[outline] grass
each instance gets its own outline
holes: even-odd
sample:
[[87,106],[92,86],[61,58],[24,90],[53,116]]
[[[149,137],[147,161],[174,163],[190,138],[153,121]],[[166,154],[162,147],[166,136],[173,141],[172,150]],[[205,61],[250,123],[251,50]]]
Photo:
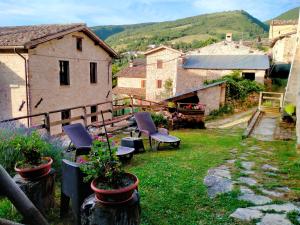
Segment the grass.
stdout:
[[[246,224],[248,223],[235,221],[228,216],[238,208],[249,206],[246,202],[236,200],[239,190],[235,190],[227,194],[221,195],[214,199],[210,199],[207,195],[207,191],[203,181],[208,169],[222,164],[226,159],[231,159],[230,150],[236,148],[239,154],[247,151],[249,145],[254,145],[259,146],[263,149],[273,148],[274,155],[270,158],[273,164],[277,165],[284,174],[279,180],[266,179],[265,183],[278,181],[280,184],[287,185],[295,191],[299,187],[300,175],[300,170],[299,157],[296,153],[293,142],[259,142],[253,139],[249,139],[243,142],[241,138],[242,130],[237,128],[228,130],[181,130],[172,132],[172,135],[179,136],[182,140],[182,144],[179,150],[146,151],[146,153],[135,155],[130,164],[126,166],[126,170],[136,174],[140,180],[139,189],[141,200],[142,215],[141,220],[141,225],[166,225],[199,224],[204,225],[212,224],[216,225],[233,224]],[[48,216],[48,220],[53,224],[57,225],[62,224],[67,225],[72,223],[69,218],[65,218],[63,222],[59,219],[59,184],[57,184],[57,206]],[[10,204],[7,200],[0,200],[0,217],[10,218],[14,218],[17,212],[12,211]],[[254,155],[252,160],[261,165],[260,158]],[[241,162],[237,160],[235,167],[239,168]],[[145,142],[146,147],[150,146]],[[247,145],[241,145],[242,142]],[[292,196],[294,199],[297,195]]]

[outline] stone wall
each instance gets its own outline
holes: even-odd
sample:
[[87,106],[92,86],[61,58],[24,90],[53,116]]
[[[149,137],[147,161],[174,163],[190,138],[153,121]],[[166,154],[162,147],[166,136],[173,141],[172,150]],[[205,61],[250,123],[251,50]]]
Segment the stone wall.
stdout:
[[273,39],[278,37],[282,35],[297,31],[297,24],[284,24],[282,25],[270,25],[269,35],[269,39]]
[[[179,64],[178,69],[177,79],[176,90],[176,94],[178,94],[186,92],[192,89],[198,88],[203,85],[204,81],[209,80],[213,80],[218,79],[233,72],[232,70],[214,70],[192,69],[186,69],[182,68]],[[255,73],[255,80],[260,83],[264,84],[265,71],[263,70],[242,70],[241,73],[245,72],[250,73]]]
[[[14,53],[8,54],[0,53],[0,114],[0,120],[27,115],[26,92],[25,64],[25,60],[18,55]],[[21,54],[26,58],[29,56],[26,54]],[[22,108],[21,106],[23,101],[25,101]],[[21,121],[26,123],[26,120]]]
[[[147,65],[146,72],[147,76],[146,87],[146,99],[155,101],[159,101],[163,99],[162,93],[164,92],[164,84],[166,80],[171,79],[173,82],[173,94],[175,94],[176,87],[177,81],[176,83],[177,65],[178,58],[181,54],[179,52],[166,49],[161,50],[148,55],[146,59]],[[157,68],[157,60],[163,60],[163,66],[161,69]],[[157,80],[162,80],[162,88],[157,88]]]
[[277,62],[291,63],[293,59],[294,53],[296,46],[296,34],[294,34],[277,41],[275,45],[273,46],[272,51],[273,59],[276,63]]
[[[30,92],[31,103],[30,105],[31,113],[38,113],[85,105],[93,104],[108,101],[112,99],[111,68],[111,57],[100,47],[95,45],[93,41],[82,32],[75,32],[60,39],[52,40],[39,45],[36,48],[29,50],[29,70]],[[69,61],[69,67],[70,85],[64,86],[60,86],[59,71],[59,60],[65,60]],[[90,83],[90,62],[97,62],[97,83],[93,84]],[[76,50],[76,36],[82,37],[82,51]],[[52,121],[61,119],[61,113],[51,115]],[[82,114],[82,110],[75,110],[71,112],[71,116],[76,116]],[[52,133],[61,132],[61,125],[52,129]],[[42,97],[43,100],[39,106],[35,107]],[[37,123],[39,119],[33,119],[32,124]],[[110,105],[105,105],[101,109],[110,108]]]

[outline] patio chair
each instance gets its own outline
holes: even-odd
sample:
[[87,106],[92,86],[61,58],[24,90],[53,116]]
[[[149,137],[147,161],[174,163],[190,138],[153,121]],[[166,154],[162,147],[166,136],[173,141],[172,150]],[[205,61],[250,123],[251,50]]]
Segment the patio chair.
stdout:
[[[67,134],[71,141],[70,146],[72,142],[76,149],[76,153],[75,156],[88,154],[91,148],[93,140],[89,133],[87,131],[81,123],[74,123],[76,124],[72,124],[64,126],[63,127],[64,132]],[[123,146],[119,146],[116,154],[119,158],[123,160],[132,158],[134,150],[134,148],[125,147]]]
[[142,133],[143,134],[149,137],[149,143],[152,150],[152,142],[153,140],[157,142],[156,149],[157,150],[159,150],[159,147],[161,143],[167,143],[169,144],[173,147],[178,148],[181,140],[179,138],[169,135],[168,130],[164,128],[159,128],[157,129],[153,121],[149,112],[139,112],[134,114],[138,126],[139,134],[140,137]]
[[93,193],[92,189],[90,187],[90,182],[84,182],[83,179],[84,175],[79,168],[80,164],[64,159],[62,161],[62,168],[61,191],[61,196],[60,215],[62,219],[68,212],[71,199],[72,210],[74,217],[76,225],[81,225],[80,208],[83,202],[86,197]]

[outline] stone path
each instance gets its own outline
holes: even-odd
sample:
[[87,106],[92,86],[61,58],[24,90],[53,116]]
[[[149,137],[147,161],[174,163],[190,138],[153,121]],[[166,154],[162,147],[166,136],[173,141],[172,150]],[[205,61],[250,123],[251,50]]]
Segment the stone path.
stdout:
[[[206,177],[204,179],[204,183],[208,189],[208,195],[213,198],[220,194],[232,191],[234,187],[240,189],[239,200],[249,202],[252,206],[245,208],[238,208],[229,216],[240,221],[255,221],[257,225],[292,225],[292,222],[288,218],[288,213],[298,212],[300,216],[300,205],[292,202],[285,201],[284,196],[291,191],[288,187],[277,187],[270,190],[263,186],[261,176],[272,177],[272,179],[277,179],[280,169],[268,162],[268,157],[272,156],[272,149],[262,149],[258,146],[247,146],[247,143],[240,143],[247,150],[240,154],[237,149],[231,149],[230,151],[232,158],[226,161],[225,164],[209,170]],[[257,165],[255,162],[251,161],[251,157],[257,157],[266,163]],[[281,200],[281,204],[273,200]],[[232,175],[234,174],[239,174],[238,177]]]
[[274,140],[274,136],[276,128],[277,117],[266,117],[264,116],[259,123],[255,128],[252,133],[251,136],[254,137],[259,140],[264,141],[270,141]]

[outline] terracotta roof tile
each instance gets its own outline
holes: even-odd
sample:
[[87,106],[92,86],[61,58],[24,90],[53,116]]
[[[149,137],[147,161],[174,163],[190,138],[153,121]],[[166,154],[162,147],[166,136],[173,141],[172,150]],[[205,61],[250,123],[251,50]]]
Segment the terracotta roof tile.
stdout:
[[61,32],[65,31],[78,27],[85,26],[85,24],[67,24],[61,25],[56,24],[52,25],[42,25],[24,26],[2,27],[0,27],[0,46],[24,46],[26,43],[42,38]]
[[137,96],[141,97],[145,97],[146,95],[146,89],[144,88],[129,88],[119,87],[115,87],[114,89],[113,87],[112,93],[115,94],[123,94]]
[[136,59],[138,60],[134,60],[132,64],[133,64],[133,66],[129,66],[123,69],[119,72],[118,72],[116,76],[119,77],[137,78],[146,78],[146,63],[145,59]]

